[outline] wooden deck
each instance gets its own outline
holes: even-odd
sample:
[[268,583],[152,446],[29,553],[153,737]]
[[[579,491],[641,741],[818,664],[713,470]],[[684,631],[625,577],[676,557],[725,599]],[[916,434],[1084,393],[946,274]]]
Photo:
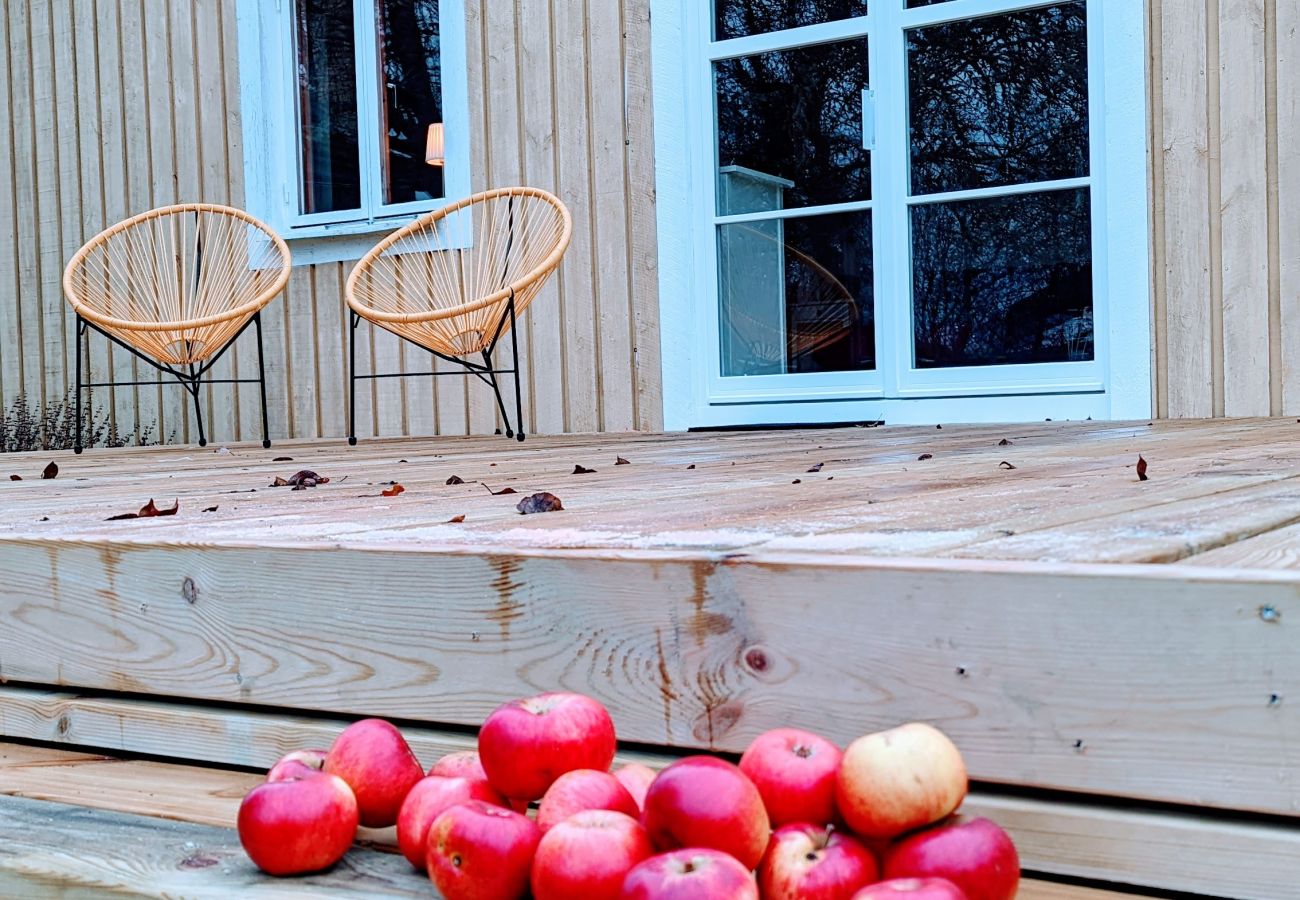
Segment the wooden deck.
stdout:
[[[795,721],[840,740],[915,717],[936,722],[958,740],[980,785],[971,805],[1011,826],[1033,870],[1152,887],[1267,900],[1300,896],[1300,659],[1290,634],[1300,614],[1300,422],[1288,420],[850,429],[751,433],[406,441],[153,449],[0,458],[0,736],[236,765],[265,765],[288,746],[322,743],[347,715],[376,714],[402,719],[425,747],[453,747],[500,700],[557,686],[596,694],[610,707],[623,739],[644,749],[737,751],[763,729]],[[559,495],[565,511],[521,517],[514,504],[537,490]],[[305,467],[331,479],[303,492],[268,485]],[[111,522],[153,499],[178,515]],[[39,478],[51,457],[61,466],[57,479]],[[396,497],[380,496],[393,480],[406,489]]]

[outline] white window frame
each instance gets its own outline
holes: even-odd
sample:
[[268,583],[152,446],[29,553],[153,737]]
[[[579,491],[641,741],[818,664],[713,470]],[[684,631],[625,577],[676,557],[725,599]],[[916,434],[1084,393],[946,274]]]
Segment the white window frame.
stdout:
[[422,214],[469,195],[471,189],[465,0],[439,0],[442,102],[445,133],[444,198],[383,205],[379,191],[381,166],[378,43],[374,0],[353,0],[357,31],[357,84],[360,164],[363,176],[361,209],[310,214],[301,213],[301,135],[297,102],[295,0],[238,0],[237,10],[240,74],[240,103],[244,157],[245,206],[251,214],[267,222],[290,242],[295,265],[356,259],[374,245],[380,234],[400,227]]
[[715,42],[711,40],[711,0],[652,0],[653,42],[665,424],[668,428],[879,419],[896,422],[1055,418],[1146,418],[1151,411],[1148,186],[1144,22],[1140,4],[1127,0],[1089,0],[1089,99],[1091,167],[1086,179],[913,198],[906,196],[906,140],[876,140],[873,155],[873,200],[829,208],[834,211],[872,208],[876,255],[910,258],[908,211],[912,205],[963,196],[984,196],[1086,185],[1091,189],[1094,299],[1094,360],[1079,362],[918,370],[895,338],[910,312],[886,298],[911,295],[910,285],[896,283],[911,265],[894,267],[894,285],[880,266],[876,272],[877,370],[722,378],[719,367],[716,225],[764,216],[716,216],[712,65],[717,60],[806,44],[872,36],[870,64],[877,136],[906,134],[905,52],[899,29],[1047,5],[1057,0],[955,0],[906,11],[904,0],[875,0],[867,17]]

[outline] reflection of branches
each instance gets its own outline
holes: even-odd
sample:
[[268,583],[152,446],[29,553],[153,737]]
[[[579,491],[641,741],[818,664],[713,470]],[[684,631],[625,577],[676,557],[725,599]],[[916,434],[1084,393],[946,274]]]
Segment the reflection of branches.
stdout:
[[908,32],[913,191],[921,193],[1087,175],[1087,57],[1086,12],[1082,0],[1058,5],[919,29]]
[[757,237],[782,246],[785,254],[786,322],[784,335],[771,323],[749,315],[742,304],[728,304],[726,323],[756,361],[767,366],[785,361],[791,370],[799,370],[801,362],[821,349],[844,340],[857,322],[858,308],[851,291],[827,268],[810,255],[787,242],[781,242],[771,234],[747,225],[730,226],[749,237]]
[[716,0],[716,38],[720,40],[754,34],[764,33],[866,15],[868,9],[868,0]]

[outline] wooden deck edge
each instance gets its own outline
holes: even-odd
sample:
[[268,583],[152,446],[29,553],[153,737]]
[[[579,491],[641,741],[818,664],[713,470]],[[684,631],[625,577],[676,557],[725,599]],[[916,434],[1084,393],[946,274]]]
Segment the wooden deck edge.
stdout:
[[[1120,807],[1078,799],[1039,799],[1002,793],[986,786],[973,792],[963,811],[988,816],[1010,830],[1020,849],[1027,870],[1142,888],[1177,890],[1258,900],[1300,897],[1300,830],[1256,821],[1133,806]],[[79,697],[65,692],[8,686],[0,689],[0,737],[99,749],[111,754],[164,756],[186,761],[264,768],[289,749],[328,745],[347,720],[108,697]],[[227,820],[253,776],[213,770],[208,803],[192,805],[192,814],[213,825]],[[70,780],[64,789],[53,783],[46,772],[32,777],[0,769],[0,792],[85,803],[85,780]],[[441,754],[474,747],[473,735],[429,728],[403,728],[413,748],[426,767]],[[623,752],[620,759],[661,766],[673,757],[640,752]],[[158,764],[142,764],[150,773],[169,769]],[[124,805],[121,797],[107,797],[103,802]],[[191,791],[208,782],[195,781]],[[173,808],[167,815],[185,815]],[[145,807],[159,801],[143,799]]]
[[[289,879],[273,879],[258,872],[243,853],[232,829],[50,802],[0,797],[0,818],[5,822],[5,840],[0,842],[0,895],[28,900],[98,900],[106,895],[147,897],[168,896],[288,898],[321,897],[436,898],[436,893],[425,876],[413,872],[402,856],[354,847],[342,863],[328,873]],[[1021,884],[1018,900],[1133,900],[1135,895],[1086,886],[1064,885],[1028,879]]]

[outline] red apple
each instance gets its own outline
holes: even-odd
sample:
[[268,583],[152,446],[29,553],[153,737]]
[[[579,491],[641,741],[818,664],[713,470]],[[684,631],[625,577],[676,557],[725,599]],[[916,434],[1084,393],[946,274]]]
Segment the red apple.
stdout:
[[714,757],[692,756],[675,762],[659,773],[647,792],[643,820],[653,844],[662,850],[690,847],[710,848],[731,854],[749,871],[758,865],[770,838],[770,823],[757,789],[737,766]]
[[638,763],[631,763],[614,770],[612,774],[629,791],[639,808],[643,808],[646,792],[656,776],[656,772],[648,766]]
[[952,882],[941,878],[926,878],[922,879],[907,878],[894,879],[869,885],[853,895],[852,900],[968,900],[966,894]]
[[428,771],[428,775],[438,775],[450,777],[462,777],[481,780],[487,780],[487,775],[483,769],[477,750],[464,750],[450,753],[440,758]]
[[842,755],[838,747],[828,740],[815,734],[797,729],[783,728],[766,732],[755,739],[746,750],[739,763],[741,770],[752,780],[759,791],[774,827],[797,822],[828,824],[835,819],[834,795],[835,781]]
[[426,864],[428,830],[432,823],[443,811],[454,805],[472,800],[478,800],[504,807],[507,802],[486,780],[434,775],[423,778],[408,793],[400,809],[397,821],[397,834],[400,851],[417,870],[424,871]]
[[356,793],[361,824],[367,827],[380,828],[395,825],[405,795],[424,775],[423,768],[398,730],[388,722],[378,719],[365,719],[348,726],[336,739],[327,754],[324,770],[344,779]]
[[1020,863],[1017,851],[1009,835],[990,819],[976,819],[938,826],[908,837],[895,846],[886,857],[884,870],[886,878],[923,877],[944,878],[958,886],[969,900],[1013,900],[1017,893],[1020,875]]
[[318,749],[291,751],[277,761],[268,772],[266,780],[270,782],[287,781],[322,773],[327,751]]
[[588,769],[579,769],[561,775],[547,790],[540,803],[536,820],[543,833],[579,811],[601,809],[618,811],[635,818],[640,817],[640,810],[633,797],[615,777],[607,772]]
[[836,779],[835,801],[837,809],[852,831],[866,838],[891,838],[943,819],[956,810],[966,795],[968,785],[967,772],[959,750],[941,731],[925,723],[912,723],[889,730],[857,738],[845,750]]
[[358,805],[352,789],[341,778],[317,773],[309,777],[265,783],[254,788],[243,800],[238,811],[237,826],[240,841],[251,860],[264,871],[277,877],[326,870],[340,860],[353,842],[359,822]]
[[706,848],[685,848],[651,857],[634,867],[627,875],[622,885],[621,900],[759,900],[758,887],[751,873],[733,857],[728,854]]
[[470,801],[447,808],[433,821],[428,833],[427,867],[432,881],[445,900],[521,900],[528,893],[530,869],[541,835],[536,823],[519,813],[480,801]]
[[568,900],[581,897],[585,900],[618,900],[625,876],[634,866],[653,855],[653,849],[644,828],[633,818],[623,813],[605,809],[592,809],[578,812],[545,832],[538,846],[531,870],[531,884],[535,900]]
[[489,780],[502,793],[514,799],[533,800],[540,798],[555,780],[566,772],[582,768],[608,771],[615,752],[615,733],[613,723],[604,706],[592,698],[572,693],[547,693],[535,697],[507,702],[492,712],[484,723],[479,736],[479,754]]
[[875,857],[859,842],[846,834],[824,826],[794,822],[775,831],[759,868],[758,881],[762,896],[767,900],[849,900],[856,890],[876,880],[880,874]]

